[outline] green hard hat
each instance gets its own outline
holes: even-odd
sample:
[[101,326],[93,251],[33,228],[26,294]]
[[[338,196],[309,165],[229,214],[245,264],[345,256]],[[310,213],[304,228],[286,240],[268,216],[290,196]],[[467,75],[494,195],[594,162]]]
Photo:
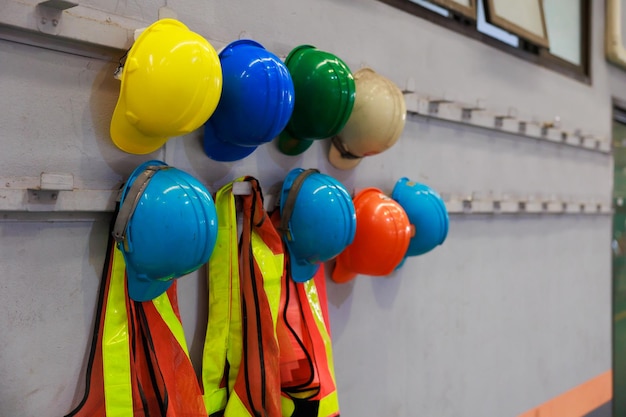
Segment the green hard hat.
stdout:
[[281,152],[288,155],[298,155],[310,147],[314,140],[331,137],[340,132],[346,123],[352,111],[355,97],[355,83],[349,67],[339,58],[333,54],[318,49],[309,45],[302,45],[293,49],[286,58],[285,63],[293,79],[295,102],[293,113],[286,127],[279,136],[278,147]]

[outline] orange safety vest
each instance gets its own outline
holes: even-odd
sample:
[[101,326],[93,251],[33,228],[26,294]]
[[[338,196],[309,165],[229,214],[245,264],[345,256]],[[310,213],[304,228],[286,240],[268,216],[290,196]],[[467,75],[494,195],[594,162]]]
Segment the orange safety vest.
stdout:
[[330,417],[339,416],[339,409],[333,363],[332,348],[328,324],[324,314],[326,297],[325,292],[325,279],[323,265],[312,280],[302,283],[297,283],[288,277],[286,282],[290,288],[288,297],[298,300],[294,302],[289,301],[282,317],[287,331],[278,332],[281,352],[282,409],[284,417]]
[[[334,371],[329,321],[328,317],[324,267],[323,263],[312,279],[302,283],[296,283],[290,276],[289,257],[285,256],[284,277],[283,275],[278,328],[277,328],[280,350],[281,387],[282,393],[282,417],[330,417],[339,416],[339,408]],[[275,226],[280,223],[278,209],[271,215]]]
[[177,303],[176,283],[164,294],[151,301],[142,303],[133,301],[127,296],[124,257],[110,239],[98,300],[98,304],[86,375],[86,388],[84,397],[77,407],[65,417],[125,417],[130,416],[207,417],[202,396],[188,353]]
[[242,417],[248,416],[281,417],[281,399],[279,365],[279,350],[276,331],[284,257],[281,240],[263,207],[263,197],[258,181],[251,177],[244,177],[235,181],[248,181],[251,186],[251,194],[241,196],[243,224],[241,242],[238,249],[235,198],[232,192],[233,182],[219,189],[215,199],[218,216],[218,234],[216,246],[209,262],[208,275],[209,311],[203,356],[203,382],[205,405],[210,416]]

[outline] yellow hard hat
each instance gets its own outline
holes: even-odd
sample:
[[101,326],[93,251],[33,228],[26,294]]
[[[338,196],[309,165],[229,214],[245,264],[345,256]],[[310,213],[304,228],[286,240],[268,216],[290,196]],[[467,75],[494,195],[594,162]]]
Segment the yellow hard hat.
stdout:
[[355,104],[350,117],[341,132],[333,138],[329,153],[329,161],[335,168],[346,170],[354,168],[360,162],[363,157],[374,155],[384,151],[397,142],[405,126],[406,114],[406,104],[401,90],[391,81],[369,68],[364,68],[354,73],[356,88]]
[[208,41],[198,34],[191,31],[182,23],[173,19],[163,19],[154,23],[144,30],[129,51],[122,73],[120,95],[111,121],[110,132],[112,140],[117,147],[126,152],[136,154],[145,154],[155,151],[171,137],[186,134],[202,126],[209,118],[216,108],[221,94],[222,84],[222,71],[217,53]]

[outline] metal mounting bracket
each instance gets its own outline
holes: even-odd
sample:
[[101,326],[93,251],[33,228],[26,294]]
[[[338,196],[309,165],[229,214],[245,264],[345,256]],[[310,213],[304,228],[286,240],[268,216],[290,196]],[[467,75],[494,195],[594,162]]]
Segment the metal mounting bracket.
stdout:
[[479,99],[480,100],[477,100],[475,105],[465,106],[463,106],[461,110],[462,110],[461,116],[462,120],[466,121],[470,120],[474,111],[484,111],[485,109],[484,101]]
[[73,174],[55,173],[41,173],[40,176],[39,187],[28,189],[28,203],[53,204],[57,201],[59,195],[59,191],[72,191],[74,187]]
[[64,10],[78,6],[78,4],[69,1],[61,0],[48,0],[37,4],[36,11],[37,27],[41,32],[52,35],[58,35],[61,30],[61,22],[62,14]]
[[438,114],[439,112],[439,106],[442,104],[446,104],[453,103],[453,101],[448,99],[443,98],[441,99],[432,99],[428,101],[428,112],[431,114]]
[[496,115],[494,118],[494,127],[497,129],[502,129],[504,125],[504,121],[507,120],[514,120],[517,118],[518,114],[517,109],[512,107],[508,109],[506,114]]

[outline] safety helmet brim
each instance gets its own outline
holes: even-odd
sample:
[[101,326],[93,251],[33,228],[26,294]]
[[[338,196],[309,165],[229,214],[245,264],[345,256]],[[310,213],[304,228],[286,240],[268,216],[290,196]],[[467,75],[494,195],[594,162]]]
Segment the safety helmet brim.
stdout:
[[[298,262],[298,259],[291,254],[292,253],[288,249],[289,253],[291,276],[295,282],[302,283],[312,279],[319,269],[320,264],[313,264]],[[286,246],[289,247],[289,245]]]
[[205,124],[204,129],[203,146],[205,154],[210,158],[216,161],[225,162],[230,162],[240,160],[252,154],[256,150],[257,146],[241,146],[226,142],[219,139],[212,124],[211,125],[210,121]]
[[331,279],[336,283],[346,283],[354,279],[358,274],[353,271],[344,264],[345,262],[341,256],[337,256],[334,267],[331,274]]
[[278,142],[278,148],[280,152],[286,155],[293,156],[299,155],[306,151],[313,143],[313,140],[307,139],[302,139],[296,138],[285,130],[279,135]]
[[116,106],[111,120],[110,129],[110,135],[113,142],[118,148],[125,152],[140,155],[151,153],[159,149],[166,142],[168,138],[162,137],[147,136],[134,127],[126,115],[127,111],[125,100],[120,98]]
[[404,257],[396,267],[395,270],[399,270],[404,264],[406,261],[408,257],[408,256],[406,253]]
[[362,158],[347,158],[343,157],[341,153],[337,147],[331,142],[329,150],[328,158],[330,163],[336,168],[342,170],[349,170],[354,168],[361,162]]
[[140,301],[140,302],[153,300],[168,290],[175,280],[167,280],[169,281],[152,280],[145,278],[138,274],[130,264],[126,264],[126,269],[128,281],[128,293],[130,298],[136,301]]

